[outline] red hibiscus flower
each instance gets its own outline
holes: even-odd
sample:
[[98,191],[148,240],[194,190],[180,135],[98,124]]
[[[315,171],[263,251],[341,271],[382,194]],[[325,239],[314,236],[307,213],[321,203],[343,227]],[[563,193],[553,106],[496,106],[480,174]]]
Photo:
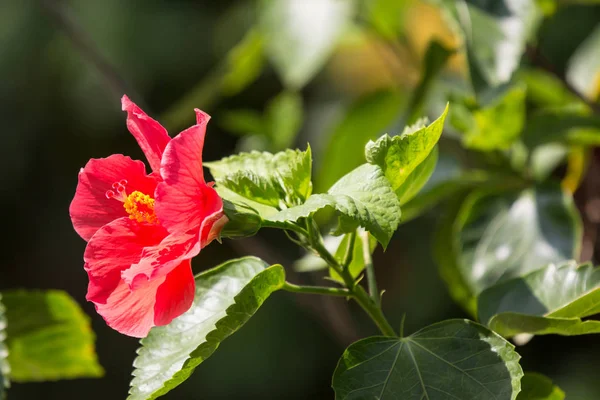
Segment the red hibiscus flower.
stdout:
[[161,125],[124,96],[121,107],[128,113],[127,127],[142,149],[152,170],[148,175],[143,162],[118,154],[100,159],[91,159],[80,172],[78,185],[69,211],[75,231],[88,243],[84,256],[85,268],[89,278],[87,299],[94,303],[97,311],[113,329],[130,336],[144,337],[153,326],[165,325],[189,309],[194,298],[195,284],[189,260],[219,235],[227,219],[224,215],[222,201],[210,184],[203,179],[202,152],[206,127],[210,117],[196,108],[197,123],[172,139]]

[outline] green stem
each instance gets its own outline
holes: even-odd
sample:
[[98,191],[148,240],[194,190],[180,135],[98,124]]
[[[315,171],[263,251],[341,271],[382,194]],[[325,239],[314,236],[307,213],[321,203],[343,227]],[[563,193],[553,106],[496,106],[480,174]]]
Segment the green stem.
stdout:
[[293,284],[289,282],[285,282],[281,290],[283,290],[296,293],[309,294],[329,295],[334,296],[350,297],[352,294],[348,289],[342,288],[327,287],[311,286],[305,286]]
[[[360,285],[356,285],[356,283],[348,271],[344,269],[331,253],[325,248],[320,237],[315,237],[311,234],[310,239],[313,248],[328,264],[332,268],[342,277],[350,293],[350,297],[356,300],[374,322],[383,334],[387,336],[396,336],[396,333],[383,314],[380,305],[374,301]],[[311,232],[310,227],[308,232]]]
[[352,292],[353,296],[352,296],[371,318],[383,334],[386,336],[397,337],[396,333],[385,317],[380,307],[374,303],[365,290],[360,285],[356,285]]
[[363,256],[365,264],[366,273],[368,284],[369,294],[374,303],[378,306],[380,306],[380,296],[378,290],[375,272],[370,249],[369,236],[368,232],[364,232],[360,235],[362,240],[363,248]]
[[348,243],[345,254],[343,263],[342,264],[342,268],[347,271],[349,267],[353,260],[354,249],[356,238],[356,231],[352,231],[349,235]]

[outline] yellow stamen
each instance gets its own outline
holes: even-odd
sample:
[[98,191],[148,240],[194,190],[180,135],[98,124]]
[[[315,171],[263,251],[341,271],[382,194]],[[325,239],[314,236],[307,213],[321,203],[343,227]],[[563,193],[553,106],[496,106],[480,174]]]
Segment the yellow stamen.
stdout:
[[159,222],[154,212],[154,199],[149,196],[138,191],[135,191],[128,195],[123,204],[126,212],[129,214],[129,218],[138,222],[144,222],[152,224]]

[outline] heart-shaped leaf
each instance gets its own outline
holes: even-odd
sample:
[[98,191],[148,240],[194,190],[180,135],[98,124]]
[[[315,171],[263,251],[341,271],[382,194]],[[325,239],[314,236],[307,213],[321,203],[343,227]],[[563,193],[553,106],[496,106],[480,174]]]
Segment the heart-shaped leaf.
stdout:
[[285,274],[282,266],[276,265],[270,267],[261,260],[254,257],[246,257],[227,262],[217,267],[202,273],[196,277],[196,292],[193,304],[189,311],[172,321],[169,325],[153,328],[147,337],[141,340],[142,347],[138,351],[138,356],[134,362],[135,370],[131,384],[129,400],[141,400],[154,399],[165,394],[186,380],[197,366],[210,356],[215,351],[222,341],[235,332],[249,320],[271,293],[279,289],[285,281]]
[[600,269],[588,264],[578,266],[573,261],[557,267],[552,264],[523,276],[495,285],[482,292],[478,300],[479,319],[491,328],[504,336],[512,336],[519,333],[575,335],[600,332],[600,321],[594,320],[582,321],[582,318],[600,313]]
[[518,362],[520,358],[511,344],[493,332],[478,324],[467,320],[448,320],[427,327],[406,338],[374,337],[361,340],[351,345],[344,353],[339,362],[333,377],[333,385],[337,400],[364,399],[384,399],[421,400],[425,399],[498,400],[514,400],[521,389],[522,370]]

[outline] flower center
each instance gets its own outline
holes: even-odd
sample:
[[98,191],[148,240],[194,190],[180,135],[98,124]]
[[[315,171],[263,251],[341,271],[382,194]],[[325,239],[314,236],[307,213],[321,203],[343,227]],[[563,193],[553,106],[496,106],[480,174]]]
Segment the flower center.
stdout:
[[127,180],[122,180],[118,182],[115,182],[112,186],[114,190],[108,190],[105,194],[107,198],[121,201],[125,210],[129,215],[129,218],[141,223],[144,222],[152,224],[159,222],[154,211],[154,199],[151,197],[139,191],[135,191],[128,195],[126,190]]

